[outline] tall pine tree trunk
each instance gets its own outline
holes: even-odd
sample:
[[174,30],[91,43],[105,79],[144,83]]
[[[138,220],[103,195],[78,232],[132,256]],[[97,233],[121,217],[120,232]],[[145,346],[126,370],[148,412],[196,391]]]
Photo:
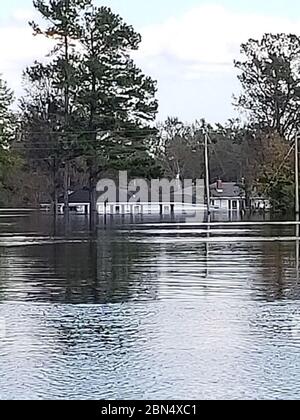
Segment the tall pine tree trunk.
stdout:
[[65,163],[64,174],[64,210],[65,216],[68,221],[69,218],[69,186],[70,188],[69,181],[69,162],[67,162]]
[[92,161],[90,161],[89,170],[89,194],[90,214],[90,226],[91,230],[93,230],[96,224],[97,212],[96,199],[97,201],[96,192],[96,183],[94,173],[94,166]]
[[58,205],[58,198],[57,179],[57,163],[56,158],[54,158],[53,165],[53,212],[56,217]]
[[[64,38],[64,47],[65,61],[64,65],[65,77],[64,97],[65,103],[65,129],[68,133],[69,129],[69,107],[70,103],[69,90],[70,89],[69,82],[69,68],[68,70],[69,62],[69,50],[68,27],[68,22],[66,21],[65,31]],[[64,209],[67,220],[69,219],[69,163],[68,160],[65,164],[64,183]],[[68,15],[69,5],[69,0],[65,0],[65,6],[66,16]],[[69,138],[68,134],[66,136],[67,150],[69,146]]]

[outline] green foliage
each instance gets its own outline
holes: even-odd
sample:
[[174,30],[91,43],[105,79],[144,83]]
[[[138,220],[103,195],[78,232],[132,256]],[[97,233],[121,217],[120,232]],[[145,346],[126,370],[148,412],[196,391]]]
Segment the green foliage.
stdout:
[[272,206],[275,211],[286,212],[294,209],[295,195],[295,182],[294,159],[290,145],[283,139],[279,136],[273,133],[259,135],[260,147],[260,157],[256,156],[256,162],[259,164],[256,170],[256,174],[257,178],[255,184],[257,191],[271,200]]
[[100,170],[107,167],[129,169],[135,166],[138,159],[147,159],[147,140],[154,131],[148,124],[155,119],[158,106],[155,96],[156,90],[156,83],[150,78],[144,75],[134,63],[131,57],[131,52],[137,50],[141,41],[141,36],[118,15],[114,14],[108,7],[92,7],[86,11],[83,17],[82,32],[80,41],[83,55],[78,70],[79,85],[77,110],[78,112],[80,125],[84,122],[88,135],[83,135],[81,139],[85,153],[94,157],[93,159],[89,158],[91,171],[90,175],[95,178]]
[[[76,47],[81,35],[81,28],[80,24],[83,12],[92,3],[88,0],[34,0],[34,6],[46,22],[45,28],[41,28],[38,24],[31,22],[30,24],[34,30],[35,35],[42,35],[52,40],[54,46],[50,54],[51,60],[45,65],[36,62],[32,67],[27,69],[24,75],[28,85],[33,91],[33,95],[28,88],[27,102],[35,107],[38,102],[43,102],[45,90],[47,94],[48,106],[47,114],[51,113],[51,122],[55,121],[55,132],[59,133],[60,137],[56,135],[57,151],[64,160],[69,160],[78,155],[76,148],[78,137],[74,131],[74,124],[75,116],[73,111],[76,105],[75,100],[79,82],[77,76],[77,68],[80,61],[80,55]],[[36,87],[43,85],[44,89],[37,93]],[[44,105],[42,111],[46,110]],[[27,107],[24,101],[23,106]],[[41,111],[36,108],[39,113]],[[48,121],[45,117],[44,120]]]
[[12,91],[8,88],[7,84],[0,78],[0,148],[3,154],[3,150],[9,146],[14,137],[15,132],[14,131],[14,119],[13,114],[10,108],[13,102],[13,95]]
[[243,60],[235,62],[235,66],[240,72],[239,79],[242,85],[243,92],[237,101],[237,106],[245,111],[250,118],[250,122],[258,125],[260,129],[265,128],[277,131],[280,136],[289,139],[298,128],[300,120],[300,37],[283,33],[281,34],[265,34],[261,40],[250,39],[247,43],[241,45],[241,52],[243,56]]
[[54,1],[40,0],[33,3],[46,22],[43,29],[32,21],[31,25],[36,35],[41,35],[53,40],[54,46],[47,64],[36,63],[24,72],[24,80],[26,84],[26,94],[21,102],[24,131],[24,155],[32,161],[34,168],[47,168],[50,177],[56,172],[55,188],[60,188],[62,183],[61,179],[65,161],[69,161],[76,172],[86,171],[88,185],[95,184],[100,173],[108,169],[121,169],[134,170],[136,165],[145,162],[144,169],[151,171],[155,165],[148,151],[148,139],[155,131],[150,124],[155,118],[158,106],[155,96],[156,92],[156,83],[142,73],[131,58],[131,52],[137,50],[141,41],[141,36],[108,8],[93,7],[90,1],[71,0],[67,1]]
[[182,122],[177,118],[169,118],[163,123],[159,123],[157,128],[159,133],[151,138],[151,150],[156,159],[159,163],[162,169],[164,176],[171,178],[194,179],[203,177],[204,171],[204,140],[203,129],[204,121],[197,121],[193,124],[186,124]]
[[14,99],[12,91],[8,87],[6,82],[0,78],[0,173],[1,201],[3,196],[3,191],[5,187],[4,177],[9,168],[13,166],[16,162],[17,158],[11,151],[11,145],[15,137],[16,125],[15,118],[13,112],[11,111],[11,107]]

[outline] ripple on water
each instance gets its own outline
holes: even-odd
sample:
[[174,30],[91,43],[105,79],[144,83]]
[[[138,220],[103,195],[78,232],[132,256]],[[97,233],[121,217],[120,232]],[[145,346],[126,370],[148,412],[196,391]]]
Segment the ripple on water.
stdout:
[[294,333],[295,319],[287,312],[287,305],[252,303],[254,305],[207,301],[197,305],[197,300],[188,303],[178,302],[159,302],[154,305],[133,303],[95,306],[3,304],[1,308],[1,315],[7,322],[7,336],[0,344],[1,398],[69,398],[73,399],[126,398],[173,398],[175,394],[184,399],[193,398],[294,398],[299,394],[300,363],[299,358],[300,335]]
[[[169,399],[174,397],[183,399],[298,398],[300,390],[300,332],[299,285],[295,257],[295,241],[261,241],[274,235],[281,238],[293,236],[291,227],[243,227],[238,233],[233,230],[215,232],[223,240],[208,243],[201,238],[202,232],[166,232],[162,229],[139,232],[129,231],[99,230],[97,240],[85,235],[80,221],[75,234],[37,235],[30,236],[16,232],[4,235],[0,253],[0,398],[111,399]],[[26,230],[35,232],[30,223]],[[5,246],[6,242],[19,245]]]

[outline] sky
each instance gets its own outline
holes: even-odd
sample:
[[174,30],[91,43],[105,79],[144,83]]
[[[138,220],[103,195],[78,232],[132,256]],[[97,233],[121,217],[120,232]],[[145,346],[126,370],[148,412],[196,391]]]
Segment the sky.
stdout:
[[[158,97],[160,105],[158,119],[162,120],[170,116],[176,116],[182,120],[188,122],[205,117],[211,123],[222,122],[238,115],[233,106],[233,94],[238,95],[240,87],[233,64],[234,59],[239,58],[240,44],[251,37],[258,38],[265,32],[286,32],[300,34],[300,0],[275,0],[263,2],[259,0],[127,0],[94,0],[96,4],[109,6],[131,24],[142,34],[143,40],[139,51],[134,54],[134,59],[144,72],[158,81]],[[22,92],[21,79],[22,69],[37,59],[42,59],[50,48],[41,37],[33,37],[27,22],[35,16],[31,0],[0,0],[0,71],[18,97]]]

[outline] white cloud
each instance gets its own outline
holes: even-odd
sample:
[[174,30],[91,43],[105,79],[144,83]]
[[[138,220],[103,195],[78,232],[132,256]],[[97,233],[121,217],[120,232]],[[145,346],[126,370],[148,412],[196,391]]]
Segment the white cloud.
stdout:
[[159,25],[154,25],[144,29],[143,34],[143,44],[138,56],[143,61],[156,59],[161,56],[167,55],[185,67],[186,73],[182,76],[195,77],[198,73],[201,78],[201,72],[224,72],[233,67],[233,60],[238,57],[240,44],[251,37],[260,37],[266,32],[288,32],[299,33],[300,27],[300,20],[296,22],[284,18],[267,16],[256,14],[245,14],[234,12],[219,5],[203,5],[192,9],[180,17],[170,19]]
[[[140,51],[135,54],[135,58],[144,71],[152,75],[159,80],[161,111],[161,116],[178,113],[180,118],[189,119],[202,116],[211,119],[224,119],[231,116],[233,112],[231,105],[231,95],[238,88],[235,71],[233,65],[233,60],[238,57],[240,44],[251,37],[259,37],[266,32],[283,32],[300,33],[300,20],[290,20],[286,18],[267,16],[260,14],[245,14],[236,12],[219,5],[208,4],[196,7],[176,18],[172,17],[162,23],[142,28],[143,41]],[[20,92],[21,70],[36,59],[41,59],[49,49],[48,42],[39,37],[33,37],[27,22],[32,19],[32,12],[25,10],[16,10],[10,21],[0,27],[0,35],[1,39],[0,50],[1,61],[0,70],[10,82],[11,87]],[[178,87],[178,95],[173,91]]]
[[16,9],[13,13],[11,19],[17,22],[21,22],[28,21],[32,20],[35,16],[35,12],[34,10],[22,9]]
[[[136,54],[136,58],[145,71],[151,74],[158,79],[160,88],[161,115],[165,117],[169,114],[173,115],[177,112],[181,118],[187,119],[198,118],[203,116],[212,120],[223,120],[232,116],[234,111],[231,105],[232,101],[232,94],[237,92],[239,88],[233,63],[234,59],[239,58],[240,44],[251,38],[259,38],[266,32],[277,32],[300,33],[300,19],[295,21],[280,17],[268,16],[260,14],[238,13],[219,5],[206,5],[196,7],[177,18],[171,18],[160,24],[150,26],[142,30],[143,42],[140,51]],[[173,90],[177,85],[181,96],[174,96]],[[171,90],[162,88],[162,83],[169,85]]]
[[6,24],[1,23],[0,30],[0,37],[1,41],[0,46],[0,55],[1,59],[0,66],[0,71],[8,82],[11,88],[15,91],[16,95],[21,94],[21,79],[24,68],[32,63],[36,60],[41,60],[50,50],[50,45],[49,40],[33,36],[33,32],[28,23],[28,22],[34,18],[34,14],[33,12],[21,9],[17,9]]
[[2,70],[12,72],[22,64],[26,62],[29,63],[36,59],[41,58],[47,50],[47,42],[40,37],[33,37],[31,28],[16,26],[0,28],[0,32],[1,42],[0,46],[1,64]]

